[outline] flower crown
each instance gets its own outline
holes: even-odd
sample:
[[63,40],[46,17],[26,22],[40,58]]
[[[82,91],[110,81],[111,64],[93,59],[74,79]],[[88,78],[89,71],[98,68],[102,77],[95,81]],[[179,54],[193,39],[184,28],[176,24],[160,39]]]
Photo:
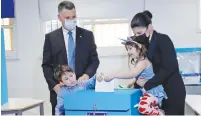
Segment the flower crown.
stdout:
[[128,43],[138,44],[138,42],[136,40],[136,36],[130,36],[132,37],[127,37],[127,39],[119,39],[123,41],[122,44],[125,45]]

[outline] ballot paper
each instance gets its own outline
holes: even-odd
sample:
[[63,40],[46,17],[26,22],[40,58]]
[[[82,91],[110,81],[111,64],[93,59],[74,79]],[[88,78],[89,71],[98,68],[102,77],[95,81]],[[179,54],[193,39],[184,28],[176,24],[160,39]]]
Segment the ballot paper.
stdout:
[[114,92],[115,84],[114,86],[115,80],[109,81],[111,82],[105,82],[103,79],[100,83],[97,79],[96,81],[95,92]]

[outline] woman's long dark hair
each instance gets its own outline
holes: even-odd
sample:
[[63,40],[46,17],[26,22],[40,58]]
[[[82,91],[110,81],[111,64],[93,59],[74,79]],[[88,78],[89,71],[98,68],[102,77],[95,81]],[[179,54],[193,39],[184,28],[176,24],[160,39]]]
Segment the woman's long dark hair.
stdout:
[[153,16],[152,15],[147,9],[146,11],[138,13],[134,16],[131,22],[131,28],[138,27],[148,27],[149,24],[152,24],[152,20],[151,20]]

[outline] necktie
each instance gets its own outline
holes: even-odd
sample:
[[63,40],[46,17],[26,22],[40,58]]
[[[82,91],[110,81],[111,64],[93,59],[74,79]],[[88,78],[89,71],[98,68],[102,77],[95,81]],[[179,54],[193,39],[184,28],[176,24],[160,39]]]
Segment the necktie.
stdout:
[[70,31],[67,33],[69,34],[68,43],[68,57],[69,55],[68,60],[68,64],[73,70],[74,72],[75,70],[75,44],[73,39],[72,32]]

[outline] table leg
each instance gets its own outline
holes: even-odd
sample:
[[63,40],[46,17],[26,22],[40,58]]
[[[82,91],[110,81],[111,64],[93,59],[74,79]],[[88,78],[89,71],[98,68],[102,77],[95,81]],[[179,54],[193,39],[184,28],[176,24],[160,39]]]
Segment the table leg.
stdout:
[[40,115],[44,115],[44,107],[42,102],[39,107],[40,107]]

